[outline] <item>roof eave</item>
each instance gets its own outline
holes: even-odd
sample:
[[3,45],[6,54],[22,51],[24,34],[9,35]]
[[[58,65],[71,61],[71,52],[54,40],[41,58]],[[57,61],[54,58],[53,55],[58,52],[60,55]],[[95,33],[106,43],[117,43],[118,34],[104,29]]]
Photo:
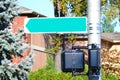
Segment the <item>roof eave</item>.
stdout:
[[38,13],[31,10],[28,11],[26,11],[19,13],[22,14],[35,14],[37,18],[38,17],[47,17],[41,14],[38,14]]
[[113,40],[113,43],[120,43],[120,40]]

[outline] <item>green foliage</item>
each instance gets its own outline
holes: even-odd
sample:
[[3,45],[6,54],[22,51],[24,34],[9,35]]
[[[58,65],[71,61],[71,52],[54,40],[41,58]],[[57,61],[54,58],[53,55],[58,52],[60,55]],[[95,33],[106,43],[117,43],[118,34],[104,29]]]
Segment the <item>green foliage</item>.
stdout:
[[47,59],[47,64],[45,68],[47,70],[49,70],[56,71],[55,66],[55,64],[52,58],[50,57],[52,56],[48,56]]
[[118,78],[116,77],[117,76],[111,73],[109,73],[107,77],[108,78],[111,80],[118,80]]
[[62,38],[58,35],[54,35],[56,36],[52,36],[52,39],[49,39],[49,42],[52,47],[51,49],[47,49],[46,52],[53,55],[57,55],[58,51],[59,52],[61,44],[62,44]]
[[75,34],[68,34],[68,42],[73,45],[76,41],[77,35]]
[[101,16],[102,26],[101,24],[103,32],[114,32],[114,26],[115,28],[116,24],[120,24],[116,22],[118,21],[114,20],[118,17],[119,13],[118,0],[113,0],[115,1],[109,0],[111,1],[107,0],[102,0],[101,12]]
[[[86,76],[80,76],[72,77],[72,73],[68,73],[60,72],[59,73],[55,71],[51,70],[47,70],[43,68],[44,69],[39,69],[38,71],[32,72],[31,72],[29,76],[29,80],[88,80],[88,77]],[[116,76],[114,74],[110,74],[106,75],[105,74],[104,70],[102,70],[102,80],[118,80]],[[86,67],[87,69],[87,66]]]
[[2,30],[7,27],[8,27],[9,23],[12,23],[12,19],[16,16],[17,16],[19,12],[19,8],[16,3],[16,0],[0,0],[0,30]]
[[57,5],[64,15],[65,13],[66,17],[68,14],[72,14],[72,16],[85,16],[87,13],[87,0],[58,0],[60,1],[56,0],[52,0],[56,5],[57,3],[56,7]]
[[[16,0],[1,0],[0,3],[0,54],[1,52],[0,57],[0,59],[3,60],[4,58],[8,59],[12,59],[12,55],[17,56],[21,56],[22,58],[22,54],[25,49],[27,49],[28,45],[24,43],[21,42],[25,39],[24,38],[25,35],[22,29],[19,29],[19,32],[15,34],[11,32],[11,30],[8,26],[12,21],[13,18],[17,15],[18,15],[17,10],[18,12],[18,8],[16,4]],[[1,65],[1,60],[0,63]],[[4,53],[4,57],[3,55]],[[9,28],[6,28],[7,27]]]
[[[55,34],[57,35],[53,36],[52,35],[52,39],[49,39],[49,42],[52,47],[51,49],[47,49],[46,52],[52,54],[53,55],[57,55],[59,51],[63,41],[63,37],[60,35]],[[70,44],[74,44],[74,43],[76,40],[77,35],[75,34],[68,34],[68,41]]]
[[12,61],[13,57],[23,57],[23,55],[24,51],[28,49],[28,44],[24,43],[23,43],[25,35],[25,34],[21,28],[18,33],[15,34],[11,32],[11,30],[9,26],[11,26],[10,24],[12,23],[12,19],[16,16],[18,15],[18,10],[19,12],[18,6],[16,4],[16,0],[0,0],[0,80],[28,80],[27,78],[29,70],[33,63],[33,55],[31,51],[28,56],[24,59],[19,62],[19,63],[15,65]]
[[24,35],[23,30],[20,30],[18,33],[14,34],[12,33],[10,29],[5,29],[4,31],[0,31],[0,80],[27,80],[27,77],[29,70],[33,63],[33,56],[32,52],[25,58],[27,59],[24,59],[17,64],[19,65],[14,65],[16,64],[12,63],[12,59],[14,55],[14,57],[18,56],[22,57],[23,56],[23,52],[27,49],[28,49],[28,45],[25,43],[23,43],[24,37],[23,39]]
[[73,16],[86,16],[87,14],[87,0],[68,0],[69,3],[68,3],[70,6],[69,5],[70,9],[72,9],[71,12]]
[[1,55],[0,57],[1,61],[3,57],[4,59],[3,54],[5,54],[7,59],[12,59],[11,55],[12,57],[12,55],[17,56],[21,56],[22,58],[22,54],[24,51],[25,50],[28,48],[28,45],[24,43],[22,43],[22,42],[24,38],[24,32],[22,30],[19,32],[15,34],[12,33],[10,29],[5,29],[4,31],[0,31],[0,54],[1,52],[0,56]]
[[74,76],[73,78],[71,73],[64,73],[62,72],[58,73],[54,71],[42,69],[37,70],[39,71],[31,72],[29,76],[29,80],[86,80],[84,78],[79,76],[75,77]]
[[[120,5],[119,0],[101,0],[101,21],[102,31],[105,32],[114,32],[114,26],[115,28],[116,24],[119,24],[119,21],[114,20],[118,17],[119,17],[119,11]],[[55,5],[53,6],[56,7],[56,5],[58,9],[57,10],[59,10],[54,12],[57,12],[62,11],[62,13],[66,16],[86,16],[87,14],[87,7],[90,7],[88,6],[87,5],[87,1],[89,0],[51,0],[53,1]],[[53,9],[55,10],[57,9]]]
[[[30,72],[29,76],[29,80],[88,80],[88,77],[86,76],[80,76],[72,77],[72,73],[68,72],[70,73],[61,72],[57,72],[54,67],[54,63],[52,59],[48,57],[48,59],[47,66],[45,68],[41,69],[37,70],[39,71]],[[117,78],[114,74],[110,74],[106,75],[104,70],[102,68],[102,80],[119,80]],[[84,72],[87,73],[88,71],[88,66],[89,65],[85,64],[85,68]]]
[[118,77],[114,74],[113,73],[105,74],[105,72],[102,68],[102,80],[118,80]]
[[105,72],[102,68],[101,72],[102,70],[102,78],[106,79],[105,78]]

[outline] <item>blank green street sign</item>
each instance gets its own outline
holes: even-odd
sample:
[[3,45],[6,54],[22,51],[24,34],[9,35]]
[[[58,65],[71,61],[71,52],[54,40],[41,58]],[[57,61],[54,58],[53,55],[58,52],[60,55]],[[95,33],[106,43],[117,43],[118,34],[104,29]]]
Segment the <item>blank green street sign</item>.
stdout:
[[69,18],[67,17],[63,17],[61,18],[26,18],[25,21],[25,27],[24,25],[25,29],[25,32],[28,33],[86,33],[87,31],[87,18],[85,17],[73,17]]

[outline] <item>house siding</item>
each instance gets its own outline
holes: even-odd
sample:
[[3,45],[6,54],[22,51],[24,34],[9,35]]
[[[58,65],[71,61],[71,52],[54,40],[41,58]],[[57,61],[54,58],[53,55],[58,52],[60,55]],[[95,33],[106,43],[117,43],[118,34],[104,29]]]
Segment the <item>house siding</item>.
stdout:
[[104,48],[108,50],[109,51],[116,49],[116,50],[120,51],[120,42],[116,43],[114,43],[104,40],[102,40],[102,48]]
[[28,17],[26,16],[18,16],[19,17],[15,17],[13,20],[12,31],[13,33],[18,32],[19,27],[20,28],[23,28],[24,24],[24,19]]
[[[15,17],[13,20],[12,31],[13,33],[17,33],[19,28],[23,28],[24,24],[24,19],[28,17],[26,16],[17,16],[19,17]],[[24,50],[23,58],[19,57],[15,56],[17,57],[13,57],[13,61],[12,59],[13,63],[15,63],[16,64],[26,57],[30,51],[30,49],[25,51]],[[31,39],[30,34],[26,34],[26,38],[28,38],[23,41],[26,42],[30,45],[31,41],[30,37]]]
[[[30,69],[33,71],[40,69],[38,68],[43,68],[46,64],[47,58],[47,54],[39,50],[34,50],[34,63],[32,68]],[[31,47],[33,45],[43,48],[45,48],[45,41],[43,35],[44,34],[31,34]]]
[[120,51],[120,43],[113,43],[110,49],[109,48],[110,51],[115,49],[119,51]]
[[102,48],[104,48],[108,50],[112,47],[113,44],[112,43],[105,40],[103,40],[101,41],[102,45]]
[[[46,64],[47,59],[47,55],[43,52],[39,50],[34,50],[34,63],[32,68],[30,69],[33,71],[40,69],[38,68],[43,68]],[[26,40],[24,42],[28,43],[30,46],[31,47],[33,45],[40,47],[46,48],[45,47],[45,42],[42,34],[26,34]],[[13,20],[14,24],[12,26],[12,32],[14,33],[18,32],[18,31],[19,28],[23,28],[24,26],[24,19],[28,17],[26,16],[18,16],[20,17],[15,17]],[[13,63],[17,64],[19,62],[23,59],[26,58],[26,57],[30,51],[30,48],[29,50],[25,51],[23,57],[24,58],[17,57],[13,57],[13,61],[12,59]]]

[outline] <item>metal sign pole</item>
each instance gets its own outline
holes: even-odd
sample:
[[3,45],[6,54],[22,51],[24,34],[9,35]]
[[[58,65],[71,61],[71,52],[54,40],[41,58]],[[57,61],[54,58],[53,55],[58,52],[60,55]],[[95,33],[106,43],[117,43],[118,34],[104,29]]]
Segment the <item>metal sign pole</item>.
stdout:
[[[100,18],[100,0],[88,0],[88,48],[89,52],[88,56],[89,54],[89,61],[88,59],[89,64],[88,62],[89,68],[89,73],[88,71],[89,80],[101,80],[101,59],[100,54],[101,56],[100,52],[101,46],[101,33]],[[95,61],[97,62],[94,62]]]

